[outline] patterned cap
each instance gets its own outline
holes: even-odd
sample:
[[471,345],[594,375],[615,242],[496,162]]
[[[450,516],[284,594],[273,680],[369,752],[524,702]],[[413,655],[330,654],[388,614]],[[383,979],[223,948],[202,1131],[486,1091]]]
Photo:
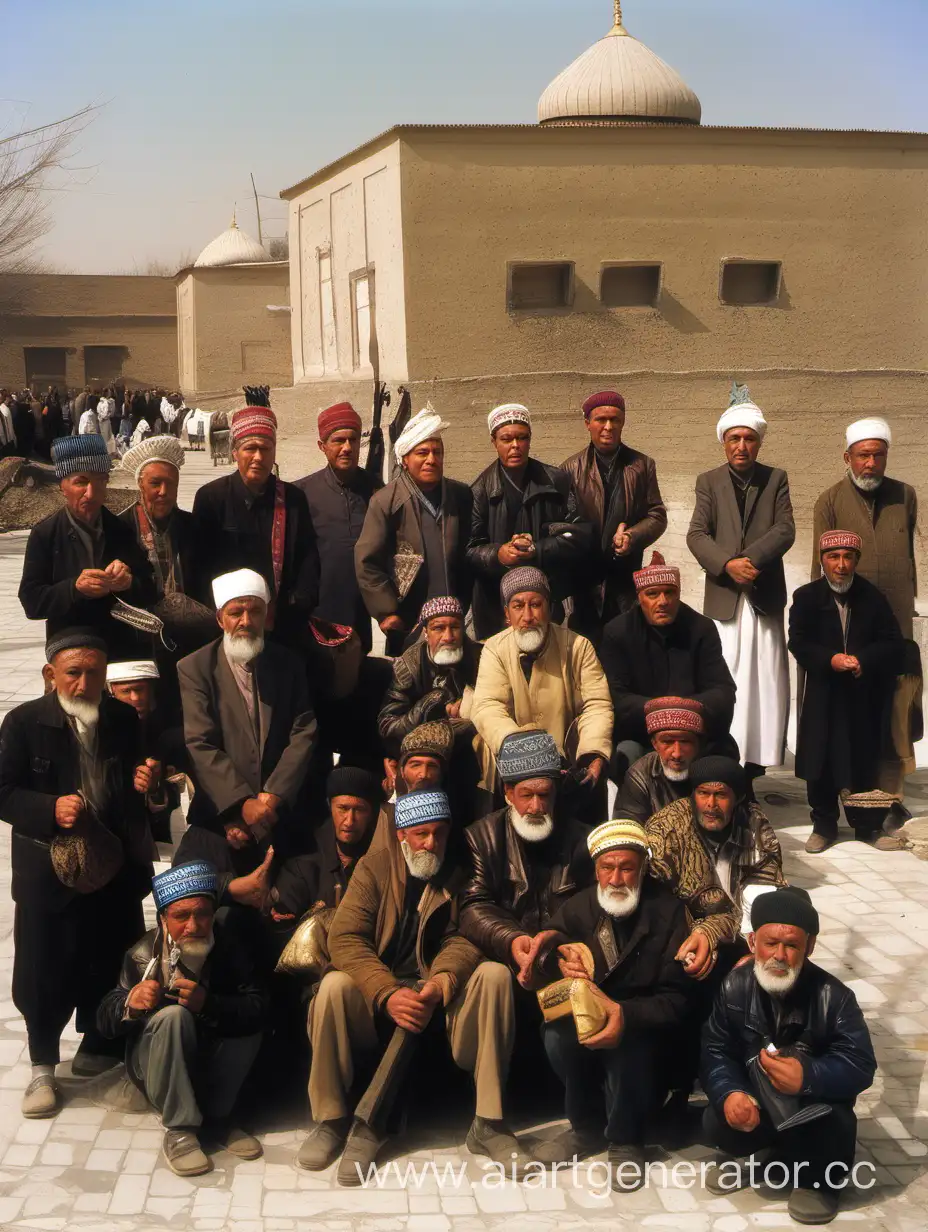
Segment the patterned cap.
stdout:
[[534,592],[539,593],[550,600],[551,596],[550,585],[546,576],[541,570],[533,566],[521,566],[510,570],[505,574],[500,584],[501,601],[505,607],[516,594],[528,592]]
[[201,860],[177,865],[154,877],[152,881],[152,893],[156,910],[160,913],[171,903],[188,898],[206,896],[217,899],[217,875],[215,867],[209,862]]
[[500,777],[504,783],[513,784],[532,778],[560,778],[561,759],[556,743],[546,731],[535,730],[512,733],[503,740],[497,755],[497,769]]
[[637,591],[658,586],[674,586],[679,590],[681,586],[681,574],[679,568],[666,565],[663,555],[659,551],[654,551],[649,566],[633,573],[633,580]]
[[820,555],[832,550],[847,549],[856,551],[859,555],[862,551],[862,538],[855,533],[838,530],[834,530],[823,533],[819,542],[819,549]]
[[173,466],[178,472],[184,464],[185,456],[183,447],[178,439],[169,435],[159,435],[142,441],[127,451],[121,462],[122,467],[131,474],[137,482],[144,467],[152,463],[161,463]]
[[506,403],[495,408],[488,414],[488,429],[492,437],[500,427],[511,424],[523,424],[531,428],[531,417],[528,408],[521,404],[513,403]]
[[362,422],[360,416],[349,402],[343,402],[334,405],[321,412],[317,418],[319,439],[324,442],[334,432],[341,429],[352,429],[362,432]]
[[60,480],[71,475],[82,473],[97,473],[108,474],[111,468],[111,461],[106,443],[102,436],[94,434],[60,437],[52,442],[51,453],[56,479]]
[[406,761],[415,756],[429,756],[439,761],[444,769],[448,767],[454,743],[454,734],[451,725],[445,721],[435,721],[421,724],[406,735],[401,742],[399,763],[401,769]]
[[414,791],[397,798],[395,806],[395,826],[398,831],[435,822],[451,822],[450,803],[447,794],[442,791]]
[[70,627],[49,636],[45,649],[47,663],[51,663],[56,655],[62,651],[72,649],[87,649],[107,654],[107,645],[96,630],[84,627]]
[[589,854],[594,861],[601,855],[611,850],[624,849],[635,849],[643,851],[649,859],[651,852],[645,829],[640,822],[630,819],[617,818],[603,823],[592,830],[587,839]]
[[463,618],[464,614],[461,602],[455,596],[440,596],[428,600],[423,606],[420,612],[419,623],[424,627],[431,619],[441,616],[449,616]]
[[698,701],[672,696],[650,699],[643,707],[648,735],[668,731],[687,731],[702,735],[705,730],[703,715],[704,711],[703,705]]
[[588,421],[594,410],[603,407],[610,407],[625,412],[626,406],[623,396],[613,391],[603,391],[590,396],[583,402],[582,409],[584,417]]
[[233,446],[248,438],[266,438],[276,443],[277,433],[277,421],[274,412],[268,407],[247,406],[234,413],[231,419],[231,442]]

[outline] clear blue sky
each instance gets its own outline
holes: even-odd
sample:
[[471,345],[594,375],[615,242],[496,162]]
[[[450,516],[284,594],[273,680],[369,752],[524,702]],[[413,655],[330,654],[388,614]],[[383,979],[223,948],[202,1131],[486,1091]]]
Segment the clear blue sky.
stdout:
[[[537,98],[551,78],[611,27],[612,0],[89,0],[0,0],[6,70],[3,77],[0,124],[48,122],[93,101],[102,109],[75,149],[73,177],[52,195],[55,226],[42,251],[46,261],[72,271],[106,272],[196,252],[228,223],[236,201],[241,225],[255,232],[249,171],[267,197],[397,122],[534,122]],[[928,0],[624,0],[625,26],[678,70],[702,100],[704,123],[928,130]],[[266,199],[266,232],[284,234],[285,204]]]

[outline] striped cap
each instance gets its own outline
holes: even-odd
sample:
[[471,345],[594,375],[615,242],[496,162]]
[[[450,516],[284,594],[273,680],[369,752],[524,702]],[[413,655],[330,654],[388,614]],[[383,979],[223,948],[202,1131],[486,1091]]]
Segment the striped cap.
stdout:
[[231,442],[233,446],[245,439],[264,437],[276,443],[277,431],[277,421],[274,412],[268,407],[246,406],[233,414],[231,421]]
[[217,871],[211,863],[202,860],[177,865],[154,877],[152,881],[152,893],[156,909],[159,913],[172,903],[186,898],[206,896],[217,898]]
[[633,573],[633,580],[637,591],[658,586],[674,586],[679,590],[681,586],[681,574],[679,568],[666,565],[664,558],[660,552],[654,550],[649,566]]
[[672,696],[650,699],[643,707],[648,735],[666,731],[687,731],[702,735],[705,730],[703,715],[704,708],[699,701]]
[[834,550],[845,549],[856,551],[859,555],[862,551],[862,539],[857,533],[839,530],[834,530],[823,533],[819,542],[819,554]]
[[587,839],[589,854],[594,861],[601,855],[609,851],[619,849],[635,849],[643,851],[650,859],[651,851],[645,829],[640,822],[630,819],[617,818],[606,822],[593,829]]
[[451,822],[450,804],[447,794],[442,791],[414,791],[397,798],[395,806],[395,828],[400,830],[437,822]]
[[111,468],[111,460],[103,437],[95,434],[86,434],[77,436],[60,437],[52,442],[51,453],[56,479],[60,480],[71,475],[82,473],[97,473],[108,474]]

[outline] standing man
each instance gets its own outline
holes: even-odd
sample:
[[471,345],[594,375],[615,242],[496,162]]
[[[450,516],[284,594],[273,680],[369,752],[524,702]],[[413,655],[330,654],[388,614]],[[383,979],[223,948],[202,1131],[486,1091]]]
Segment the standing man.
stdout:
[[441,437],[448,425],[429,405],[410,419],[393,448],[402,473],[372,496],[362,530],[354,550],[358,585],[367,610],[387,637],[387,654],[400,654],[426,600],[453,594],[466,610],[470,603],[471,577],[466,555],[471,519],[471,491],[467,485],[444,477],[444,449]]
[[704,613],[716,621],[725,657],[738,690],[731,733],[736,741],[750,782],[784,760],[790,691],[783,615],[787,600],[783,557],[795,541],[795,527],[786,472],[756,462],[768,425],[761,410],[747,398],[747,387],[735,387],[732,406],[720,417],[716,434],[726,453],[727,463],[696,478],[696,500],[686,544],[706,573]]
[[380,479],[358,466],[363,422],[349,402],[331,406],[318,416],[318,447],[326,459],[326,466],[296,482],[295,486],[306,495],[312,524],[316,534],[320,566],[319,597],[313,615],[328,622],[349,626],[356,629],[366,655],[372,648],[371,620],[362,600],[355,571],[354,552],[372,495],[382,486]]
[[13,419],[10,394],[6,388],[0,388],[0,457],[6,457],[15,454],[17,450],[17,442]]
[[510,568],[534,564],[548,575],[556,609],[560,614],[560,601],[572,593],[574,575],[589,549],[588,527],[581,522],[572,483],[563,470],[542,463],[530,456],[532,433],[530,412],[521,404],[509,403],[495,408],[488,416],[488,429],[498,457],[472,484],[473,512],[467,556],[475,575],[473,605],[474,627],[477,639],[487,639],[503,627],[503,614],[499,596],[499,582]]
[[653,460],[622,442],[626,413],[625,399],[620,394],[608,391],[591,395],[583,404],[584,421],[590,436],[590,444],[561,464],[572,480],[582,518],[592,525],[592,542],[585,583],[575,594],[571,626],[598,644],[599,633],[606,622],[634,605],[636,594],[632,575],[642,567],[643,552],[663,534],[668,523]]

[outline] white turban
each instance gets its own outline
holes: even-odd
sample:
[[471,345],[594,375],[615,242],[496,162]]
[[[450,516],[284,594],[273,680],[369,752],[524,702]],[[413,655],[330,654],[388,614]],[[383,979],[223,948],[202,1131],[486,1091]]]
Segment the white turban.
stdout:
[[212,583],[212,591],[215,608],[219,612],[230,600],[251,597],[259,598],[267,604],[270,598],[269,591],[264,578],[255,571],[248,569],[241,569],[216,577]]
[[765,436],[768,425],[763,413],[759,407],[751,401],[746,401],[730,407],[724,412],[717,424],[717,435],[720,443],[724,443],[725,432],[734,428],[746,428],[755,431],[762,441]]
[[488,429],[491,436],[503,425],[518,423],[524,424],[531,429],[531,418],[529,410],[524,405],[515,403],[507,403],[497,407],[488,414]]
[[410,419],[395,443],[394,451],[398,464],[413,449],[424,441],[441,436],[442,432],[450,426],[448,422],[444,421],[429,402],[426,406]]
[[860,420],[853,423],[846,430],[846,447],[848,451],[854,444],[868,440],[883,440],[889,448],[892,441],[891,428],[884,418],[875,417]]
[[106,680],[107,684],[132,682],[141,680],[160,679],[160,674],[157,664],[151,660],[141,660],[137,661],[125,661],[109,663],[107,667]]
[[136,483],[145,465],[156,462],[170,465],[179,471],[184,464],[185,456],[183,448],[178,439],[170,435],[159,435],[144,440],[130,448],[123,457],[122,466],[134,475]]

